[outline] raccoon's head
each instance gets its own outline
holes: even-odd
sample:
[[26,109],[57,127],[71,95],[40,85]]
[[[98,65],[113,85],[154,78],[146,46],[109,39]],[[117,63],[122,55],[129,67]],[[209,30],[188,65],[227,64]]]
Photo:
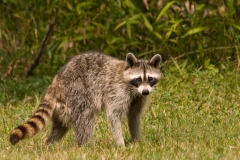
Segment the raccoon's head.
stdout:
[[125,71],[124,74],[124,78],[132,87],[130,88],[133,88],[138,93],[142,95],[147,95],[152,92],[153,88],[153,87],[159,80],[161,76],[160,70],[159,68],[161,60],[161,57],[158,53],[149,60],[138,60],[132,53],[128,53],[126,57],[127,66]]

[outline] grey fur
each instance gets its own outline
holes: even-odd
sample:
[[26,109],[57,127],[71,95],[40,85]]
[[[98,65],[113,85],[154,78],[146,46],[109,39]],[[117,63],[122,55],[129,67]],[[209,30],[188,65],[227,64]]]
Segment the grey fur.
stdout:
[[[75,130],[77,144],[81,146],[89,141],[94,131],[95,121],[97,113],[103,109],[106,113],[113,136],[113,137],[118,145],[125,145],[124,139],[122,134],[121,119],[126,114],[128,118],[129,129],[132,137],[135,141],[140,139],[140,114],[147,101],[147,96],[149,92],[151,92],[153,86],[157,83],[160,78],[160,72],[159,67],[161,59],[161,55],[156,55],[150,60],[137,60],[133,54],[129,53],[126,57],[126,61],[122,61],[108,56],[99,52],[85,52],[74,57],[57,73],[49,87],[48,87],[39,107],[34,116],[24,124],[19,126],[11,133],[10,140],[12,144],[16,144],[20,140],[34,135],[42,129],[49,118],[52,118],[52,130],[46,143],[52,143],[61,139],[67,132],[69,128],[73,126]],[[39,127],[37,129],[32,126],[32,122]]]

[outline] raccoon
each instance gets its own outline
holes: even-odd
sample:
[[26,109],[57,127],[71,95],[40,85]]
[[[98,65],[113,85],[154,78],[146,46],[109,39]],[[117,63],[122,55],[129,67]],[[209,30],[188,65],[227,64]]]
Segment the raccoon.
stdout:
[[153,86],[159,81],[161,74],[159,67],[161,61],[161,57],[158,53],[149,60],[138,60],[132,53],[128,53],[126,57],[126,61],[119,60],[96,51],[90,51],[75,56],[57,72],[53,80],[46,90],[41,100],[38,108],[34,115],[25,123],[15,128],[10,135],[10,141],[13,146],[20,141],[28,137],[32,137],[37,133],[43,129],[49,119],[53,121],[50,135],[45,143],[49,144],[58,141],[66,134],[71,126],[75,129],[76,142],[80,147],[89,141],[94,131],[95,121],[97,115],[101,110],[105,111],[113,137],[117,145],[125,145],[124,139],[122,133],[121,120],[123,115],[127,115],[130,133],[133,140],[140,140],[140,114],[147,101],[148,96],[153,89]]

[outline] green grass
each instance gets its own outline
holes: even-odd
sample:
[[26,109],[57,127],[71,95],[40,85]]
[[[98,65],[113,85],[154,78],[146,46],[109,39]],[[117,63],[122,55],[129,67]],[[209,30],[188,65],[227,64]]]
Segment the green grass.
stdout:
[[13,128],[25,121],[33,114],[36,109],[43,90],[50,83],[49,78],[36,79],[32,79],[25,82],[12,83],[8,82],[1,83],[1,91],[0,96],[2,103],[0,101],[0,143],[0,151],[1,159],[237,159],[240,155],[240,75],[238,70],[233,70],[229,69],[222,74],[204,70],[184,69],[181,65],[177,67],[170,67],[164,70],[164,75],[160,82],[156,87],[154,93],[151,97],[149,105],[142,117],[141,142],[133,143],[130,138],[125,118],[123,125],[125,139],[127,143],[127,147],[117,147],[113,140],[107,124],[105,115],[103,113],[98,117],[94,136],[86,146],[78,148],[74,140],[74,133],[72,129],[61,141],[50,146],[45,145],[46,138],[49,133],[49,124],[45,130],[33,138],[22,141],[15,146],[11,146],[8,140],[9,134]]

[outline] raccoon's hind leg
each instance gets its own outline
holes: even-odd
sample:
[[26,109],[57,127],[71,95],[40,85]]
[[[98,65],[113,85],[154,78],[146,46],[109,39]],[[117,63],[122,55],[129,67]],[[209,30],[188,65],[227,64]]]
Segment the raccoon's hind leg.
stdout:
[[78,118],[75,124],[75,128],[76,140],[79,147],[88,142],[92,136],[93,132],[94,132],[95,122],[96,114],[93,110],[87,109],[78,115]]
[[64,126],[57,118],[53,118],[52,127],[52,129],[50,135],[47,140],[46,143],[49,144],[54,143],[52,142],[58,141],[67,133],[68,129],[68,127]]

